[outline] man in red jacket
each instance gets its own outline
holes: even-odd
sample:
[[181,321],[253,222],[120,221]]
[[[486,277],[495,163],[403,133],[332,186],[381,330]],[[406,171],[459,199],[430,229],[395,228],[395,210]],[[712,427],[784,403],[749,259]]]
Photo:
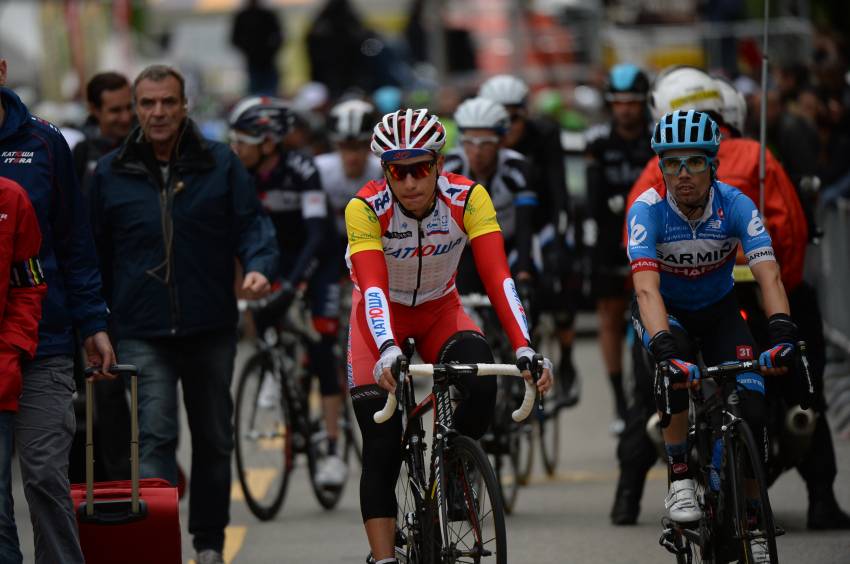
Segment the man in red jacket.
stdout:
[[22,562],[13,515],[11,477],[12,442],[14,437],[14,420],[22,387],[21,358],[33,358],[38,342],[38,325],[41,315],[41,301],[47,290],[38,257],[41,241],[41,235],[35,213],[25,190],[19,184],[0,176],[0,562]]

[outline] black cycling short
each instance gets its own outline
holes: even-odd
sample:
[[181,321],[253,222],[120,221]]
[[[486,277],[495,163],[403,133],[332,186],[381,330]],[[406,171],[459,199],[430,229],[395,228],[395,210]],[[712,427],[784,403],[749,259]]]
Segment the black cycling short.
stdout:
[[[758,359],[758,351],[748,326],[743,317],[734,291],[730,291],[720,300],[703,309],[691,311],[668,307],[668,315],[671,332],[676,339],[682,360],[696,364],[698,349],[702,355],[704,363],[709,366],[742,360]],[[764,380],[760,373],[746,372],[738,375],[737,380],[743,402],[743,416],[757,436],[761,435],[765,420],[764,405]],[[638,304],[635,299],[632,303],[632,320],[637,334],[646,346],[652,336],[648,335],[641,322]],[[688,410],[688,390],[676,390],[671,393],[672,412],[676,413]]]
[[[360,487],[360,506],[363,520],[386,517],[396,517],[397,505],[395,486],[400,472],[402,427],[401,412],[397,411],[389,421],[381,424],[374,423],[373,414],[384,407],[387,393],[376,385],[358,387],[352,394],[353,407],[363,439],[363,460]],[[496,397],[496,380],[492,377],[477,377],[469,376],[459,384],[462,399],[454,414],[455,429],[477,440],[484,434],[492,418]],[[494,363],[492,352],[482,334],[471,331],[461,331],[451,336],[441,348],[437,362],[484,363]]]

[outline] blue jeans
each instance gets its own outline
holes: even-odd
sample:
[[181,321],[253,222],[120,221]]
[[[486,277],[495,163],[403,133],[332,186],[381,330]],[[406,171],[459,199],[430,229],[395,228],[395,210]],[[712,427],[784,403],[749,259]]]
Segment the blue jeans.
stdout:
[[186,337],[153,339],[123,339],[118,344],[118,357],[122,362],[138,366],[140,474],[142,478],[159,477],[177,485],[176,451],[179,429],[177,398],[177,382],[181,381],[184,403],[191,433],[192,459],[189,498],[189,531],[193,536],[193,545],[198,551],[206,549],[223,550],[224,530],[229,521],[233,435],[232,421],[233,405],[230,391],[236,348],[235,333],[231,331]]
[[10,411],[2,411],[0,415],[0,563],[5,564],[21,563],[22,559],[14,516],[11,476],[11,467],[13,450],[14,428],[15,413]]

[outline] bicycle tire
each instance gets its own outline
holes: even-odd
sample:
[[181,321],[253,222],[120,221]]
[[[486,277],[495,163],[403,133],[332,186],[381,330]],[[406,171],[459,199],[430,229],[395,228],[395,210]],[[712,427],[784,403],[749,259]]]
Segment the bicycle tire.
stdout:
[[415,481],[420,484],[425,484],[424,471],[424,465],[420,465],[418,470],[416,464],[412,459],[412,454],[404,453],[399,478],[396,484],[397,514],[397,524],[395,548],[396,558],[400,564],[433,564],[433,542],[426,542],[426,539],[433,538],[433,516],[427,509],[428,505],[424,498],[411,482],[411,474],[415,472]]
[[[450,444],[445,457],[438,457],[436,467],[432,469],[432,478],[437,479],[441,487],[432,487],[435,496],[432,500],[436,516],[439,520],[440,542],[437,562],[442,564],[491,562],[495,564],[506,564],[507,558],[504,505],[494,471],[480,445],[469,437],[456,436]],[[453,499],[459,490],[463,492],[463,500]]]
[[[269,408],[259,406],[259,394],[265,378],[274,376],[274,368],[272,360],[268,353],[262,352],[256,354],[249,359],[241,371],[237,388],[234,418],[234,429],[237,472],[244,499],[250,511],[259,519],[265,521],[275,517],[283,504],[293,466],[292,430],[291,419],[285,395],[285,388],[280,386],[280,396],[277,407]],[[279,479],[268,480],[268,470],[275,470],[266,466],[252,469],[246,459],[249,440],[256,442],[261,450],[281,453]],[[271,436],[261,437],[253,427],[256,423],[256,417],[260,409],[269,409],[271,414],[280,418],[277,427]],[[274,434],[281,434],[282,444],[259,445],[260,440],[276,441]],[[265,489],[265,495],[261,495]]]
[[537,415],[537,425],[541,448],[541,456],[547,476],[552,477],[556,474],[560,453],[560,426],[559,421],[560,409],[554,407],[547,412],[544,405],[544,413]]
[[[745,421],[739,421],[736,426],[732,445],[728,452],[729,481],[731,488],[733,539],[740,543],[737,550],[741,562],[747,564],[753,562],[753,546],[760,543],[766,548],[772,564],[778,563],[775,526],[766,485],[764,470],[754,436]],[[755,516],[748,513],[745,485],[747,469],[751,470],[752,478],[757,484],[758,502]],[[754,516],[758,537],[753,538],[750,520]]]
[[[347,479],[338,487],[329,487],[318,484],[316,480],[319,462],[326,454],[326,447],[321,447],[326,436],[322,419],[318,417],[313,417],[310,424],[309,443],[306,449],[308,460],[308,468],[311,487],[318,502],[326,510],[334,509],[341,499],[344,492]],[[342,443],[337,445],[343,461],[348,463],[348,454],[350,450],[350,437],[341,424],[338,441]]]
[[496,437],[496,441],[504,442],[504,450],[494,453],[490,453],[489,457],[497,479],[504,504],[505,512],[508,516],[513,513],[518,495],[520,483],[519,468],[519,436],[514,432],[509,432],[506,437]]

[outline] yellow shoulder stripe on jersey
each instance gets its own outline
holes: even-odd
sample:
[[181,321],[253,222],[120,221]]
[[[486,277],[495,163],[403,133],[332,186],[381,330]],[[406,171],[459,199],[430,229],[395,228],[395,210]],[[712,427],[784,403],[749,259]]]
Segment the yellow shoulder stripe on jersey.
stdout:
[[376,214],[367,203],[358,198],[353,198],[347,205],[345,209],[345,221],[350,252],[352,255],[360,251],[371,250],[383,251],[380,222]]
[[480,184],[476,184],[470,190],[463,217],[464,225],[468,236],[470,240],[488,233],[501,231],[497,218],[496,211],[488,192]]

